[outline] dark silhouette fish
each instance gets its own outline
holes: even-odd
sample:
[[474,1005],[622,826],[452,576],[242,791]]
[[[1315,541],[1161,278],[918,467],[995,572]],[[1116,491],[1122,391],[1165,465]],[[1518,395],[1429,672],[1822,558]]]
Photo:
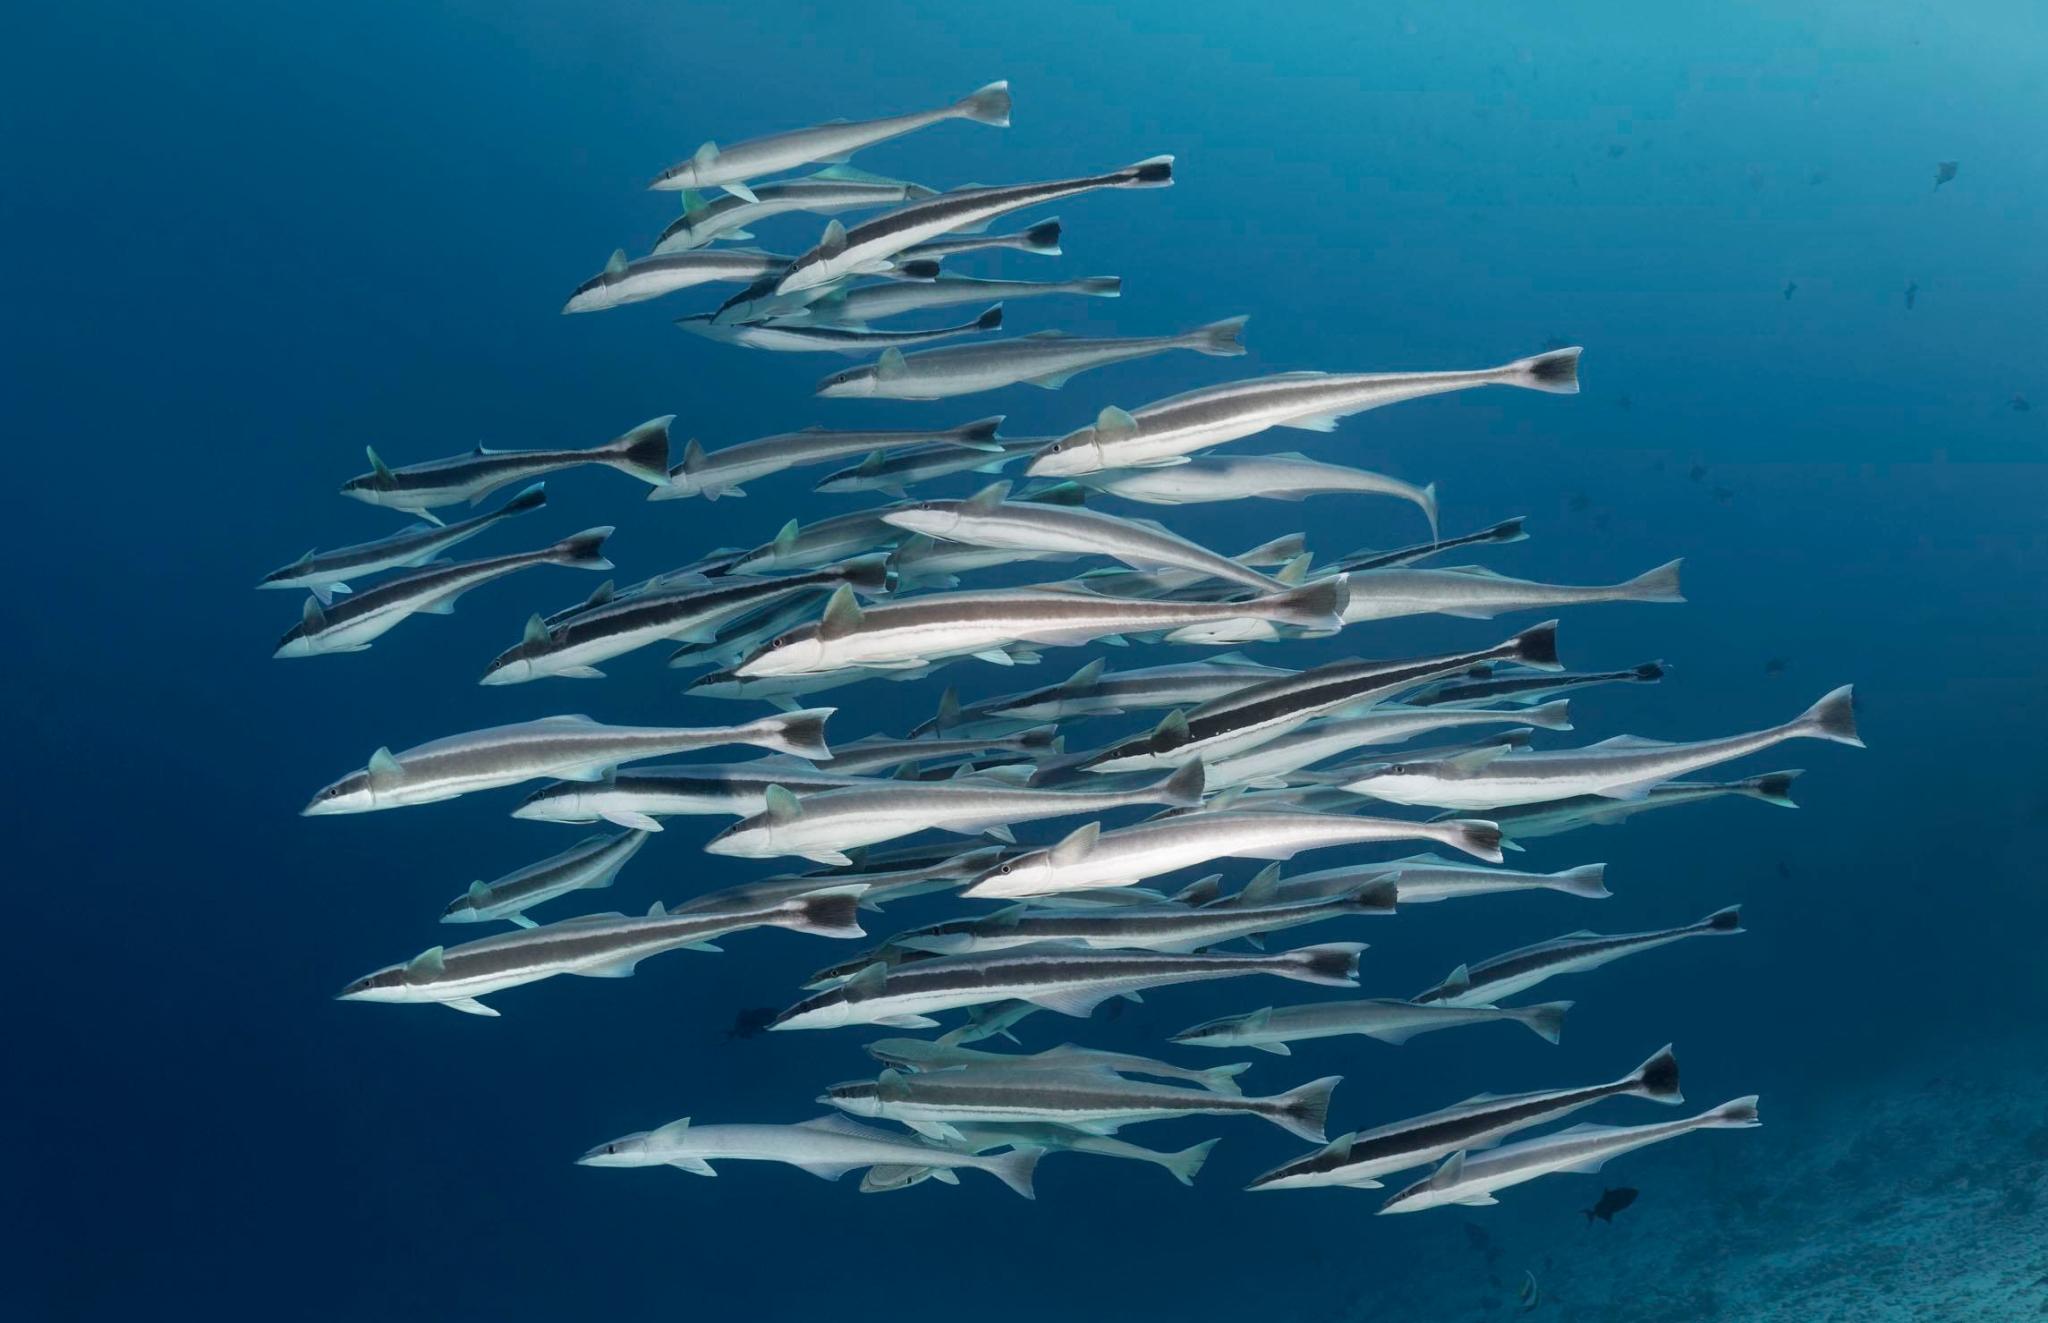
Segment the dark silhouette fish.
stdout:
[[1605,1189],[1592,1208],[1582,1211],[1589,1225],[1595,1219],[1611,1223],[1615,1214],[1631,1206],[1639,1196],[1639,1191],[1631,1186]]
[[1793,296],[1798,288],[1795,282],[1789,281],[1785,284],[1782,293],[1783,300],[1789,301]]
[[1944,184],[1953,180],[1957,175],[1959,163],[1954,161],[1946,161],[1937,163],[1934,187],[1937,189]]
[[765,1032],[779,1013],[779,1007],[751,1007],[738,1011],[726,1033],[726,1041],[753,1038]]
[[1782,675],[1788,667],[1788,662],[1783,658],[1772,658],[1765,663],[1764,669],[1766,674],[1772,676]]
[[2021,394],[2015,394],[2009,402],[2009,409],[2018,412],[2029,412],[2032,406],[2025,396]]
[[1916,282],[1909,282],[1905,292],[1905,305],[1908,310],[1913,310],[1917,299],[1918,287]]

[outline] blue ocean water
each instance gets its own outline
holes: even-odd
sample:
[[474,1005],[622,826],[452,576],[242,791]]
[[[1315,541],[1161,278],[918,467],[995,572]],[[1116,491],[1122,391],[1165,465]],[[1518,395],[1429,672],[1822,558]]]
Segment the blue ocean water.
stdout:
[[[860,1319],[969,1308],[979,1317],[1476,1317],[1510,1311],[1525,1268],[1563,1317],[1761,1317],[1793,1287],[1768,1256],[1795,1241],[1849,1245],[1924,1151],[1987,1146],[1964,1176],[1912,1187],[1929,1219],[1999,1180],[2020,1194],[1914,1251],[1941,1265],[2026,1217],[2047,1149],[2025,1083],[2040,1076],[2043,571],[2043,336],[2042,12],[2028,5],[1820,4],[1793,7],[1037,5],[427,4],[138,6],[86,2],[21,14],[0,58],[7,115],[9,541],[15,1043],[8,1100],[17,1206],[0,1297],[11,1317],[523,1318],[714,1313]],[[1613,900],[1517,895],[1432,906],[1369,926],[1366,990],[1403,996],[1463,961],[1581,927],[1629,932],[1744,904],[1738,941],[1684,944],[1543,990],[1578,1001],[1560,1047],[1505,1028],[1444,1033],[1400,1048],[1337,1038],[1257,1061],[1254,1093],[1340,1072],[1333,1134],[1471,1095],[1610,1078],[1672,1040],[1695,1104],[1758,1092],[1766,1122],[1509,1191],[1500,1207],[1375,1220],[1372,1194],[1239,1190],[1302,1145],[1257,1121],[1161,1122],[1129,1136],[1160,1149],[1224,1137],[1192,1190],[1134,1165],[1055,1155],[1028,1205],[983,1178],[875,1198],[781,1167],[729,1164],[717,1180],[573,1166],[588,1145],[671,1119],[801,1121],[821,1087],[871,1070],[856,1031],[727,1039],[737,1010],[782,1004],[839,945],[771,931],[651,962],[630,982],[565,979],[501,995],[502,1020],[332,1001],[345,981],[449,936],[433,919],[447,898],[583,834],[504,817],[517,791],[359,818],[300,819],[305,796],[377,747],[561,711],[639,723],[727,721],[753,709],[686,698],[656,652],[617,661],[603,683],[473,684],[530,612],[576,601],[587,577],[537,569],[404,625],[362,655],[271,661],[298,598],[249,586],[302,550],[380,535],[397,521],[333,495],[371,443],[395,463],[490,446],[590,445],[664,412],[711,447],[801,426],[938,425],[1003,411],[1008,435],[1052,434],[1195,385],[1263,371],[1469,368],[1582,343],[1584,394],[1462,393],[1253,443],[1438,483],[1447,533],[1527,514],[1531,540],[1484,557],[1505,574],[1606,583],[1684,555],[1687,604],[1563,611],[1564,660],[1584,669],[1669,660],[1664,684],[1587,693],[1575,736],[1702,737],[1786,720],[1835,684],[1855,683],[1868,752],[1794,745],[1743,765],[1806,767],[1796,813],[1730,800],[1532,843],[1529,867],[1607,861]],[[987,254],[958,264],[980,275],[1121,274],[1122,299],[1015,302],[1009,327],[1139,335],[1251,313],[1244,360],[1170,356],[942,405],[812,400],[824,357],[747,353],[669,327],[716,293],[567,319],[556,309],[615,245],[642,251],[675,207],[644,180],[703,141],[939,104],[999,76],[1016,91],[1014,128],[948,124],[862,154],[862,167],[939,186],[1055,177],[1175,153],[1175,188],[1067,201],[1062,259]],[[500,551],[603,522],[626,580],[859,503],[811,493],[817,470],[759,483],[745,500],[647,505],[630,479],[591,469],[552,479],[548,511],[467,550]],[[1419,540],[1422,521],[1400,502],[1327,499],[1137,511],[1228,551],[1298,528],[1324,554]],[[1150,1049],[1183,1024],[1292,997],[1293,985],[1160,990],[1113,1020],[1025,1022],[1024,1041]],[[965,662],[927,682],[837,690],[836,738],[907,729],[953,680],[973,697],[1058,677],[1082,659],[1057,653],[1029,674]],[[677,821],[595,906],[637,909],[765,873],[697,850],[715,824]],[[1285,665],[1486,645],[1524,623],[1413,618],[1259,652]],[[2020,1063],[1999,1090],[1947,1085],[1887,1124],[1913,1139],[1827,1168],[1829,1200],[1790,1203],[1901,1094]],[[1800,1281],[1838,1299],[1894,1265],[1843,1250]],[[1613,1229],[1578,1225],[1604,1181],[1645,1191]],[[1956,1317],[2011,1317],[1950,1278]],[[762,239],[800,249],[819,222],[795,217]],[[936,899],[899,907],[904,926],[948,913]]]

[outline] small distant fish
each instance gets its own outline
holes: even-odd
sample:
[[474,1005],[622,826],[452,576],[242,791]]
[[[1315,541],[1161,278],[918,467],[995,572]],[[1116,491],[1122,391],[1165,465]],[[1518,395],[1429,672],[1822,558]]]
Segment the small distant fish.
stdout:
[[[841,371],[823,379],[815,390],[819,396],[927,400],[949,398],[1026,383],[1048,390],[1060,389],[1074,374],[1179,349],[1216,357],[1241,356],[1245,351],[1240,339],[1247,318],[1240,315],[1175,335],[1099,338],[1070,337],[1056,329],[989,343],[925,351],[906,356],[898,349],[885,349],[875,363]],[[871,341],[884,333],[867,332]]]
[[1937,164],[1935,175],[1934,188],[1936,189],[1956,178],[1958,170],[1959,163],[1954,161],[1944,161]]
[[1787,669],[1789,664],[1787,660],[1781,657],[1773,657],[1766,662],[1764,668],[1766,674],[1772,676],[1782,675]]
[[2032,405],[2024,395],[2016,393],[2009,402],[2009,408],[2016,412],[2026,412],[2031,411]]
[[1782,295],[1785,300],[1789,301],[1796,292],[1798,287],[1796,283],[1788,280],[1783,288]]
[[1829,176],[1827,171],[1819,168],[1809,170],[1807,183],[1811,186],[1816,186],[1827,182]]
[[1905,307],[1911,311],[1915,306],[1919,288],[1916,282],[1909,282],[1904,293]]
[[1627,393],[1620,393],[1615,398],[1615,403],[1618,408],[1625,412],[1632,411],[1632,399]]
[[1517,1292],[1517,1299],[1523,1313],[1539,1307],[1542,1298],[1539,1284],[1532,1271],[1525,1270],[1525,1277]]
[[776,1007],[753,1007],[741,1009],[735,1016],[732,1024],[725,1033],[726,1041],[753,1038],[765,1033],[779,1011]]
[[1732,503],[1735,493],[1729,488],[1718,486],[1712,489],[1711,497],[1718,504],[1726,505]]
[[1777,872],[1780,878],[1785,879],[1789,879],[1792,875],[1792,871],[1786,863],[1781,860],[1776,865]]
[[1615,143],[1607,146],[1607,154],[1610,159],[1618,159],[1627,153],[1628,149],[1627,144]]
[[1707,465],[1695,462],[1689,469],[1689,478],[1696,483],[1702,481],[1709,470]]
[[600,446],[587,449],[555,449],[520,451],[489,451],[480,445],[470,453],[394,468],[385,464],[373,448],[365,448],[373,472],[350,479],[341,489],[341,494],[369,504],[405,511],[435,525],[444,522],[429,512],[432,508],[465,502],[475,505],[495,489],[556,471],[588,464],[610,467],[660,488],[668,484],[669,425],[674,416],[664,416],[649,421]]
[[1611,1224],[1614,1215],[1630,1207],[1639,1198],[1639,1191],[1632,1187],[1606,1188],[1593,1207],[1581,1211],[1589,1224],[1597,1219]]

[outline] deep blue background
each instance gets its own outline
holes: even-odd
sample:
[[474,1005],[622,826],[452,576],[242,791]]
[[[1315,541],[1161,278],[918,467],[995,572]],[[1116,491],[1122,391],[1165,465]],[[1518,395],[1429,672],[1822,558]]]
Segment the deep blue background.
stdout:
[[[728,720],[743,709],[682,699],[655,652],[616,663],[605,683],[480,690],[471,680],[527,615],[587,591],[583,578],[537,570],[343,658],[268,660],[298,601],[248,586],[304,548],[376,536],[393,521],[332,495],[371,442],[395,462],[490,445],[589,445],[660,412],[712,446],[811,423],[937,425],[1003,409],[1012,434],[1053,431],[1237,371],[1477,367],[1565,338],[1588,347],[1580,398],[1472,393],[1259,441],[1440,483],[1447,532],[1527,513],[1533,540],[1490,558],[1505,572],[1603,582],[1685,554],[1688,605],[1569,612],[1566,660],[1591,667],[1670,659],[1666,685],[1585,697],[1580,732],[1693,737],[1771,723],[1853,679],[1871,752],[1799,745],[1750,766],[1808,766],[1798,814],[1727,802],[1540,844],[1535,865],[1610,860],[1615,900],[1515,897],[1426,908],[1369,931],[1368,989],[1408,993],[1463,959],[1571,929],[1661,927],[1741,899],[1750,929],[1554,986],[1580,1002],[1561,1049],[1503,1029],[1443,1035],[1400,1049],[1342,1039],[1258,1063],[1259,1092],[1342,1071],[1333,1132],[1491,1089],[1605,1078],[1675,1038],[1696,1102],[1761,1091],[1770,1127],[1740,1142],[1757,1165],[1813,1139],[1820,1111],[1932,1047],[2040,1013],[2042,779],[2043,434],[2044,338],[2038,8],[1845,4],[1646,13],[1638,7],[1093,5],[235,4],[45,6],[17,15],[0,57],[5,134],[9,627],[0,665],[10,716],[13,1227],[3,1279],[16,1317],[113,1318],[202,1303],[224,1317],[498,1319],[698,1311],[861,1319],[969,1302],[984,1319],[1260,1309],[1278,1280],[1308,1309],[1459,1229],[1455,1216],[1371,1222],[1375,1198],[1330,1191],[1249,1201],[1236,1187],[1298,1145],[1256,1122],[1145,1126],[1130,1137],[1163,1148],[1226,1135],[1197,1189],[1129,1165],[1056,1158],[1028,1206],[983,1179],[873,1200],[786,1169],[731,1164],[717,1181],[574,1168],[586,1145],[665,1120],[802,1120],[818,1087],[862,1070],[856,1032],[721,1041],[736,1008],[777,1003],[838,948],[773,932],[653,963],[632,983],[568,980],[501,996],[502,1021],[329,1001],[346,979],[443,938],[432,917],[453,893],[576,837],[504,817],[510,793],[370,818],[299,820],[304,796],[381,745],[560,710],[646,723]],[[1175,189],[1069,202],[1065,259],[980,258],[990,275],[1123,274],[1124,300],[1013,304],[1010,325],[1150,333],[1252,312],[1241,364],[1173,357],[953,405],[814,404],[808,385],[839,361],[754,354],[677,335],[665,322],[704,298],[565,320],[558,303],[616,244],[643,250],[674,205],[640,185],[700,141],[938,104],[997,76],[1014,81],[1014,129],[948,125],[863,155],[860,165],[937,185],[1059,176],[1176,152]],[[609,521],[628,578],[849,505],[792,476],[738,501],[647,506],[626,478],[589,470],[550,483],[551,508],[477,550]],[[1300,525],[1329,555],[1422,532],[1398,502],[1166,511],[1177,529],[1230,550]],[[1031,1021],[1027,1041],[1141,1045],[1196,1019],[1289,995],[1250,984],[1158,993],[1110,1026]],[[680,824],[629,867],[612,898],[628,909],[755,874],[695,850],[707,824]],[[1516,622],[1407,621],[1262,656],[1305,661],[1492,642]],[[937,683],[840,690],[839,738],[905,727],[936,699]],[[1517,1190],[1501,1217],[1571,1217],[1586,1180]],[[1081,657],[1056,656],[1038,674],[953,669],[983,692],[1066,673]],[[801,248],[816,226],[797,218],[762,237]]]

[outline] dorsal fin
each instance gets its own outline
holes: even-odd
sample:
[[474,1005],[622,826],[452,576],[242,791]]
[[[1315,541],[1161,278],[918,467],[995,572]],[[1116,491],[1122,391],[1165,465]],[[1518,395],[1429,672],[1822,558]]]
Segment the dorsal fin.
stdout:
[[1280,865],[1272,862],[1260,870],[1243,888],[1237,898],[1240,903],[1254,905],[1269,904],[1277,893],[1280,876]]
[[793,547],[798,537],[800,529],[799,521],[793,517],[785,523],[773,539],[772,544],[778,552],[784,552]]
[[1099,412],[1094,426],[1099,440],[1134,434],[1138,431],[1137,421],[1128,411],[1116,406],[1107,406]]
[[771,823],[780,824],[791,822],[802,816],[801,804],[797,796],[783,785],[769,785],[764,792],[764,813]]
[[1079,668],[1059,686],[1061,690],[1069,693],[1082,692],[1092,688],[1100,681],[1106,667],[1106,659],[1098,657]]
[[379,478],[389,480],[393,475],[392,471],[380,457],[374,447],[366,446],[365,453],[373,471]]
[[440,975],[445,971],[444,946],[436,945],[425,950],[407,962],[405,969],[408,974],[417,973],[432,975]]
[[877,380],[888,380],[904,374],[907,369],[905,357],[899,348],[892,346],[883,351],[874,366],[874,373]]
[[888,973],[888,965],[880,960],[868,965],[845,980],[842,986],[848,1001],[857,1001],[875,996],[884,990]]
[[615,276],[623,273],[627,269],[628,259],[623,249],[615,249],[607,260],[604,267],[604,274],[608,276]]
[[839,255],[847,248],[847,233],[844,225],[838,219],[833,219],[827,225],[817,247],[823,253],[829,256]]
[[1002,504],[1011,489],[1011,484],[1007,481],[998,481],[987,486],[974,494],[962,503],[964,510],[975,513],[986,513],[993,510]]
[[370,757],[367,766],[370,781],[373,786],[385,783],[402,774],[402,767],[392,754],[388,747],[380,747]]
[[1074,830],[1052,847],[1047,856],[1055,866],[1067,866],[1077,863],[1091,852],[1101,833],[1101,822],[1092,822]]
[[864,617],[851,585],[842,583],[834,592],[824,610],[818,628],[818,636],[822,641],[840,638],[859,630]]
[[1186,743],[1189,737],[1188,723],[1184,711],[1175,709],[1162,718],[1152,733],[1150,741],[1155,751],[1170,750]]
[[612,601],[616,593],[615,580],[607,579],[600,584],[586,599],[584,605],[586,609],[604,605]]
[[309,634],[325,629],[328,620],[317,597],[309,596],[305,599],[302,609],[302,623],[304,631]]
[[544,618],[535,612],[526,623],[522,638],[522,643],[529,646],[545,643],[550,639],[550,632]]
[[715,141],[707,140],[697,149],[692,158],[695,163],[701,166],[709,164],[717,159],[719,155],[719,148]]

